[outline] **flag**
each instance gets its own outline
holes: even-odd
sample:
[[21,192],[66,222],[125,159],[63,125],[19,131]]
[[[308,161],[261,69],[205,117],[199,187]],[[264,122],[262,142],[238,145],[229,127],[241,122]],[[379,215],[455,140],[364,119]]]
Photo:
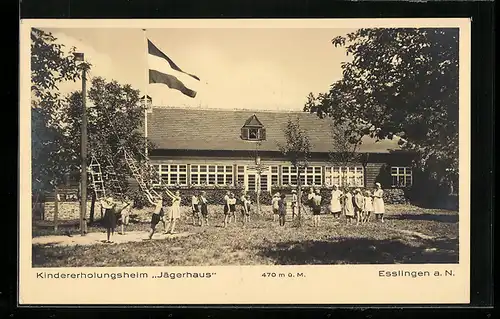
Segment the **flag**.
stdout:
[[185,95],[194,98],[196,95],[196,91],[188,87],[191,82],[200,80],[197,76],[183,71],[164,53],[160,50],[148,39],[148,53],[149,75],[149,83],[157,83],[166,84],[169,88],[177,90],[181,92]]

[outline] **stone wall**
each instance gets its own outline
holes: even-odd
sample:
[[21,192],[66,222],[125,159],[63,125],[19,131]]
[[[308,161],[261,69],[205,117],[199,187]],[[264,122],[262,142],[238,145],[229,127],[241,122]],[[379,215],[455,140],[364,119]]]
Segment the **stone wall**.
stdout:
[[[80,203],[74,201],[70,202],[58,202],[58,220],[72,220],[80,218]],[[46,202],[45,205],[44,216],[45,216],[44,220],[50,221],[54,221],[54,210],[55,212],[54,202]],[[87,201],[87,216],[90,214],[91,201]],[[100,209],[99,205],[96,205],[96,217],[98,217],[100,213]]]

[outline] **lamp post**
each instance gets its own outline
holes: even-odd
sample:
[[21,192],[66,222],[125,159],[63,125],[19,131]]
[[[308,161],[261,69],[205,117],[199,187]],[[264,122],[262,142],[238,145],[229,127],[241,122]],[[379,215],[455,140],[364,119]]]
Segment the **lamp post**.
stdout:
[[77,66],[82,72],[82,112],[81,135],[81,188],[80,219],[80,233],[83,237],[86,232],[86,225],[85,220],[87,204],[87,125],[86,102],[86,73],[89,68],[88,64],[85,63],[84,58],[84,53],[74,53],[75,61],[82,62]]
[[260,207],[260,203],[261,183],[261,174],[262,172],[261,159],[257,152],[255,161],[257,173],[257,192],[256,201],[257,213],[259,216],[261,211]]

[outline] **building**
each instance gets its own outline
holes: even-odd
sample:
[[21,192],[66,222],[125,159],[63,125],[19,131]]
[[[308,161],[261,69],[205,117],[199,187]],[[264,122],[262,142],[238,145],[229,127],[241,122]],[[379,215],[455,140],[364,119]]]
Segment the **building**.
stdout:
[[356,162],[345,165],[331,162],[329,155],[333,150],[330,119],[319,119],[316,115],[303,112],[226,110],[189,108],[155,108],[148,115],[147,126],[148,137],[155,146],[149,153],[150,162],[157,170],[162,179],[154,183],[170,186],[225,185],[242,184],[246,190],[256,190],[259,184],[256,158],[260,158],[260,164],[262,169],[260,186],[262,191],[271,191],[272,186],[285,186],[298,184],[296,170],[280,151],[278,145],[285,142],[283,129],[289,119],[299,119],[301,128],[306,130],[311,142],[311,160],[301,179],[301,184],[307,186],[330,186],[334,184],[371,188],[375,182],[380,182],[383,188],[412,186],[413,180],[411,165],[412,155],[401,150],[397,139],[377,141],[367,136],[363,138],[362,143],[358,150],[360,157]]

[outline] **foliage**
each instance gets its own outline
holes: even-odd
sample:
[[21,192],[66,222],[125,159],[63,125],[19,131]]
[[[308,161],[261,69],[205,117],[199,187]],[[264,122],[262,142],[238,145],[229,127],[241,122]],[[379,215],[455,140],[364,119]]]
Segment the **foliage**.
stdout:
[[68,170],[65,164],[65,160],[67,155],[64,151],[64,137],[61,132],[60,111],[63,101],[59,92],[58,85],[64,81],[76,81],[80,76],[73,56],[74,48],[70,49],[70,54],[66,56],[63,50],[64,46],[56,42],[57,39],[50,34],[32,27],[31,34],[31,106],[32,146],[32,181],[33,193],[51,189],[54,184],[60,182]]
[[352,163],[358,163],[362,158],[362,154],[358,152],[359,147],[361,143],[361,140],[354,140],[350,137],[347,125],[344,123],[333,124],[332,122],[331,127],[331,134],[332,148],[329,154],[329,159],[332,164],[343,167],[349,166]]
[[[259,199],[260,203],[262,206],[269,205],[271,204],[272,196],[272,194],[271,193],[266,191],[267,192],[260,192],[260,196]],[[247,194],[249,197],[253,205],[256,205],[257,196],[257,192],[255,191],[248,191]]]
[[31,89],[32,94],[37,98],[37,106],[42,106],[45,110],[49,106],[57,106],[60,101],[60,95],[58,91],[58,84],[64,81],[75,81],[80,78],[80,74],[77,68],[73,54],[75,50],[74,47],[70,49],[69,55],[65,55],[63,51],[64,45],[55,42],[57,39],[51,34],[32,27],[31,34],[31,80],[32,84]]
[[[170,188],[169,186],[169,190],[173,192],[179,190],[181,198],[181,205],[187,206],[191,206],[191,199],[193,195],[198,196],[200,195],[201,191],[205,191],[207,200],[209,205],[224,205],[224,197],[228,191],[234,193],[238,203],[239,199],[242,193],[242,188],[231,187],[221,188],[222,187],[202,188],[188,188],[184,187],[178,188]],[[168,196],[164,196],[164,200],[166,205],[171,205],[171,200]]]
[[129,194],[130,198],[134,201],[134,205],[133,208],[140,209],[144,208],[145,207],[151,206],[145,194],[141,191],[137,189],[136,190],[130,191]]
[[[129,85],[122,85],[115,81],[108,82],[100,77],[94,77],[88,95],[93,107],[87,109],[88,153],[88,162],[95,158],[101,165],[101,169],[104,175],[106,189],[109,185],[109,174],[114,172],[122,187],[126,187],[126,180],[131,174],[124,157],[123,147],[138,161],[141,168],[145,168],[146,160],[140,145],[145,145],[144,137],[138,129],[142,124],[144,110],[140,103],[139,91],[134,89]],[[78,170],[80,166],[80,150],[82,97],[81,92],[73,92],[67,99],[64,111],[64,121],[67,125],[65,130],[72,166]],[[149,142],[149,148],[154,146]]]
[[[293,166],[297,167],[298,174],[297,179],[300,185],[300,175],[303,168],[307,167],[310,156],[311,143],[306,131],[301,128],[299,117],[297,117],[295,121],[289,119],[286,124],[284,130],[283,130],[286,142],[285,144],[278,144],[278,147],[282,154],[290,161]],[[299,186],[298,193],[299,198],[298,219],[298,224],[300,227],[302,214],[301,203],[301,189]]]
[[343,78],[332,84],[330,91],[316,96],[310,94],[304,109],[322,117],[329,116],[337,123],[347,123],[350,137],[355,141],[365,134],[379,139],[390,138],[396,135],[401,137],[401,145],[406,149],[416,151],[419,156],[416,164],[429,172],[437,179],[443,181],[455,181],[458,174],[458,29],[406,29],[376,28],[374,29],[363,29],[332,39],[332,45],[345,47],[347,54],[352,56],[352,61],[342,64]]
[[283,155],[287,157],[291,164],[297,167],[301,167],[306,166],[310,157],[310,153],[311,143],[306,131],[301,128],[300,123],[299,117],[297,117],[295,121],[290,119],[287,122],[283,130],[286,142],[285,144],[278,143],[278,147],[280,151]]

